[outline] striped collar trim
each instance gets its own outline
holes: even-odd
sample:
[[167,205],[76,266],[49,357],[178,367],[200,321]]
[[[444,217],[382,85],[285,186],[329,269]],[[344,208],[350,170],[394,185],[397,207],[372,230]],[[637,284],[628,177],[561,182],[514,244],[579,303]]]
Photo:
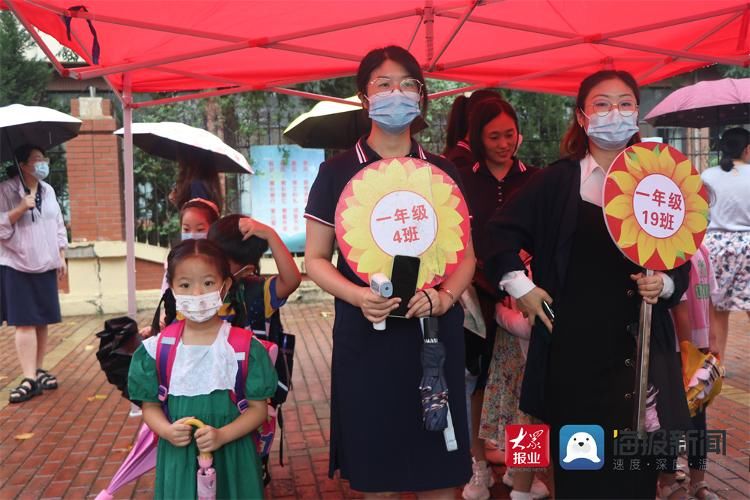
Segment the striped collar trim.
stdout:
[[[357,142],[355,146],[355,151],[357,155],[358,160],[360,164],[364,164],[371,161],[366,151],[370,148],[364,145],[365,138],[361,137]],[[418,157],[423,160],[427,160],[426,155],[421,145],[417,141],[412,140],[412,147],[409,156]],[[415,144],[416,146],[416,152],[415,149]]]
[[[514,170],[514,168],[517,164],[518,170],[518,171],[522,173],[527,171],[527,167],[523,164],[523,162],[517,159],[516,159],[509,172]],[[472,172],[475,173],[480,169],[480,162],[476,162],[473,166],[472,168]]]

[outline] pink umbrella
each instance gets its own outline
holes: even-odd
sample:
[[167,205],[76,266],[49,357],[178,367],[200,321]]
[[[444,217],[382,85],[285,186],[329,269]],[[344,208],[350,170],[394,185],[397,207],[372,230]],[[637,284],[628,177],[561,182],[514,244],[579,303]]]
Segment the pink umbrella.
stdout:
[[[212,454],[208,452],[200,452],[198,458],[199,467],[197,473],[197,496],[199,500],[214,500],[216,497],[216,473],[212,467]],[[197,428],[201,428],[205,426],[203,422],[197,419],[193,418],[185,421],[185,424],[194,426]]]
[[138,478],[155,467],[156,461],[158,437],[143,423],[140,428],[134,444],[128,455],[112,479],[108,487],[97,495],[96,500],[112,500],[115,492],[128,483]]
[[705,127],[743,124],[750,123],[750,78],[742,79],[727,79],[712,81],[705,81],[676,90],[659,103],[644,119],[654,127],[670,126],[700,128]]

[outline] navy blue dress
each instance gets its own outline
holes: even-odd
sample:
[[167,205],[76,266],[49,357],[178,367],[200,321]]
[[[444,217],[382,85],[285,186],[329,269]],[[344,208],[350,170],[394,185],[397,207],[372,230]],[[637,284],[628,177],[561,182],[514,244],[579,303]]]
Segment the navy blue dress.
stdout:
[[[447,353],[445,368],[452,417],[459,448],[451,453],[446,450],[443,432],[428,432],[423,428],[419,386],[421,371],[420,356],[422,338],[418,320],[388,318],[386,332],[375,332],[362,310],[336,298],[333,335],[331,409],[331,432],[329,478],[340,468],[342,478],[349,480],[353,489],[364,492],[393,491],[421,491],[461,486],[471,478],[471,467],[464,388],[463,310],[456,305],[439,319],[440,340],[445,344]],[[361,138],[355,147],[322,164],[310,192],[305,216],[334,228],[335,208],[341,193],[350,179],[360,170],[380,158]],[[419,157],[439,167],[460,184],[455,167],[447,160],[425,152],[413,141],[410,156]],[[345,278],[360,286],[367,286],[340,256],[336,267]]]

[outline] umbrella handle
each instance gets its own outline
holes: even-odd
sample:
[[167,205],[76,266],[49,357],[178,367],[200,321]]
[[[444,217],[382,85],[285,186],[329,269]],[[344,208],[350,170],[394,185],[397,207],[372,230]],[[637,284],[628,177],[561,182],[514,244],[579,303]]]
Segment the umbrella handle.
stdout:
[[[209,467],[212,461],[212,454],[209,452],[200,452],[198,459],[202,467],[204,462],[202,461],[207,461]],[[191,418],[183,422],[187,425],[191,425],[199,429],[206,426],[201,420],[195,418]]]

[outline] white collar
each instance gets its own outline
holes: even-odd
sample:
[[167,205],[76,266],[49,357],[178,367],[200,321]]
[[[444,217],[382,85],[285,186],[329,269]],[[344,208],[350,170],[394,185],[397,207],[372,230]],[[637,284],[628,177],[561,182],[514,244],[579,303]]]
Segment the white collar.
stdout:
[[581,170],[581,183],[585,182],[598,168],[602,174],[606,176],[606,172],[604,168],[599,165],[589,152],[580,162]]

